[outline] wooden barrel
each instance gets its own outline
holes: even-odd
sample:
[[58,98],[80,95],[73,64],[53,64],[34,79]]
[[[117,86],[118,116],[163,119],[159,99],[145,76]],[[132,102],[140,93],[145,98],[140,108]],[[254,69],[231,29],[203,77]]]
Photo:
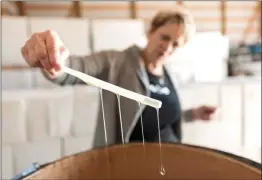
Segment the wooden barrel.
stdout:
[[132,144],[116,145],[106,148],[102,148],[80,153],[61,159],[46,166],[26,178],[27,179],[100,179],[181,179],[218,179],[222,180],[235,179],[242,179],[250,180],[261,179],[261,169],[243,161],[230,154],[226,154],[200,147],[178,144],[162,144],[161,146],[163,166],[165,170],[165,175],[160,174],[160,167],[161,161],[159,144],[155,143],[146,143],[145,145],[138,143],[130,143]]

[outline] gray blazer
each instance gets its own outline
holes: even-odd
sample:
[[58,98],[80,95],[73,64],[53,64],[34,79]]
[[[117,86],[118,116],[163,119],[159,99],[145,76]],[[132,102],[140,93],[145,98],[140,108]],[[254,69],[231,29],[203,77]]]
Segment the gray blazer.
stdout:
[[[149,83],[146,71],[144,65],[140,60],[140,47],[134,45],[122,51],[112,50],[102,51],[86,56],[71,56],[67,62],[67,66],[74,69],[98,78],[121,87],[143,95],[150,96],[148,89]],[[120,124],[118,112],[118,103],[116,94],[110,93],[112,92],[103,91],[103,99],[104,105],[106,126],[108,145],[119,143],[122,143],[122,140]],[[125,143],[129,143],[129,138],[140,116],[140,107],[138,102],[122,97],[120,97],[122,121],[123,121],[123,131]],[[94,139],[93,148],[98,147],[105,146],[105,139],[103,119],[102,109],[100,104],[100,109],[98,117]],[[74,77],[67,74],[64,74],[55,79],[50,79],[48,75],[44,73],[45,77],[56,84],[63,85],[67,85],[82,84],[82,81]],[[192,119],[191,110],[182,111],[182,120],[189,121]],[[174,130],[179,131],[181,137],[181,126],[179,123],[178,127],[174,127]],[[146,106],[142,105],[141,104],[141,113]]]

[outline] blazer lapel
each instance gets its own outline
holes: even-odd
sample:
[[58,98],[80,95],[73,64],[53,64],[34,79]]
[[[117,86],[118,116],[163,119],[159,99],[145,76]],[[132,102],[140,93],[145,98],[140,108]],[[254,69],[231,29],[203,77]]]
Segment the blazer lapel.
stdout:
[[131,48],[132,52],[131,53],[133,58],[132,63],[134,68],[136,72],[136,74],[139,79],[142,83],[142,84],[144,87],[146,91],[147,95],[149,95],[149,81],[145,66],[144,67],[144,63],[141,60],[140,52],[140,48],[136,46],[134,46]]
[[136,70],[137,75],[140,80],[144,86],[144,87],[147,91],[148,94],[149,81],[147,73],[144,67],[142,66],[143,67],[138,67]]

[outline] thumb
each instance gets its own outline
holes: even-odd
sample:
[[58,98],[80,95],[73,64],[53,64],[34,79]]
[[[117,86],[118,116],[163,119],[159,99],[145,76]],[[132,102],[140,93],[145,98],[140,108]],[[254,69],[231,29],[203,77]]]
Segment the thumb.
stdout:
[[65,46],[61,46],[59,49],[60,54],[59,61],[57,62],[60,62],[56,64],[55,69],[56,71],[60,71],[63,65],[64,66],[66,62],[66,60],[67,60],[69,56],[69,52],[67,48]]

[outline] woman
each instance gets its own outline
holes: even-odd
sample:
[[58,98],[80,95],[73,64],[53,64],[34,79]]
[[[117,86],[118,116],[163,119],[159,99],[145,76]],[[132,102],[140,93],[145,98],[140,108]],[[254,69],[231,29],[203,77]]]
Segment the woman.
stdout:
[[[52,82],[62,85],[71,85],[83,83],[82,81],[61,71],[61,67],[64,65],[124,88],[162,101],[162,106],[159,111],[161,132],[161,142],[180,142],[182,138],[181,135],[181,120],[189,121],[199,119],[208,120],[215,111],[215,107],[202,106],[198,108],[182,111],[174,83],[164,65],[164,63],[177,48],[182,46],[189,41],[194,31],[194,23],[191,16],[183,9],[177,9],[173,11],[159,12],[153,19],[148,34],[148,42],[146,47],[142,49],[135,45],[128,48],[123,51],[110,50],[98,52],[87,56],[77,56],[69,55],[69,52],[56,32],[49,30],[44,32],[36,33],[28,40],[22,48],[22,55],[29,66],[42,68],[44,76]],[[105,143],[112,144],[125,142],[142,141],[158,141],[158,129],[156,108],[140,106],[137,102],[121,97],[121,112],[123,123],[123,136],[122,138],[119,119],[118,102],[115,94],[103,90],[103,98],[108,142],[105,142],[103,119],[103,114],[100,110],[97,125],[97,129],[95,137],[94,146],[96,147],[105,145]],[[140,117],[142,111],[142,127]],[[142,128],[144,136],[142,134]]]

